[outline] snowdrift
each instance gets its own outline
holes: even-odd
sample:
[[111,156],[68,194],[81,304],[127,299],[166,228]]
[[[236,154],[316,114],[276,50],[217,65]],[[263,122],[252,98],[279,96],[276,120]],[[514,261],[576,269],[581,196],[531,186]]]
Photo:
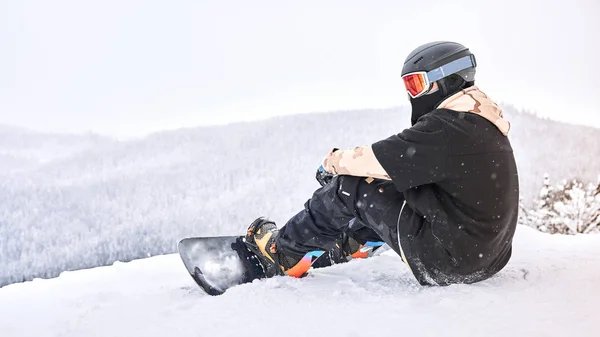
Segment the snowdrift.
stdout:
[[366,260],[356,260],[346,264],[313,271],[310,276],[300,279],[279,277],[238,286],[217,297],[208,296],[199,290],[176,255],[166,255],[124,263],[118,262],[111,266],[63,273],[58,278],[20,283],[0,288],[0,330],[3,337],[77,336],[178,336],[234,336],[275,334],[279,336],[502,336],[598,336],[597,315],[600,299],[600,235],[551,236],[520,225],[517,232],[512,260],[504,270],[492,279],[472,285],[457,285],[446,287],[420,287],[392,250]]

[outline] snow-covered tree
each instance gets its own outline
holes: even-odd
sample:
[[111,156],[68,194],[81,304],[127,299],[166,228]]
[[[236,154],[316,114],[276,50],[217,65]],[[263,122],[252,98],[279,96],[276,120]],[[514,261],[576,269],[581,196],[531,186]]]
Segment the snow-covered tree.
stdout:
[[584,182],[576,179],[564,181],[555,188],[552,187],[548,175],[545,175],[543,186],[540,192],[539,199],[536,207],[531,210],[527,210],[521,207],[521,223],[528,225],[544,232],[555,234],[574,234],[600,232],[600,179],[596,184]]

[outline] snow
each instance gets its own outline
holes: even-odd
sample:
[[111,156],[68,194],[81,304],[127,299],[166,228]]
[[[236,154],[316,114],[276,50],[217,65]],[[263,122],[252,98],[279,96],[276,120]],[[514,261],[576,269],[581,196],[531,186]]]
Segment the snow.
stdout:
[[598,336],[597,312],[600,299],[600,235],[551,236],[520,225],[517,231],[512,259],[507,267],[492,279],[472,285],[455,285],[447,287],[420,287],[392,250],[372,258],[312,271],[311,276],[301,279],[279,277],[234,287],[221,296],[213,297],[204,294],[194,283],[177,255],[165,255],[124,263],[118,262],[111,266],[63,273],[58,278],[14,284],[0,288],[0,329],[3,337],[54,336],[178,336],[231,336],[275,334],[279,336],[369,336],[381,334],[385,336],[579,336]]

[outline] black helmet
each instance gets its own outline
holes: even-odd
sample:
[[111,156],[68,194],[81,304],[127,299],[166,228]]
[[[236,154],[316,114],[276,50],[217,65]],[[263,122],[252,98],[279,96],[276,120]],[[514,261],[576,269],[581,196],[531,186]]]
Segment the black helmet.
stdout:
[[419,72],[429,73],[433,71],[437,75],[432,78],[431,82],[437,81],[445,96],[453,94],[464,87],[468,82],[471,86],[475,80],[476,66],[475,56],[464,46],[458,43],[442,41],[428,43],[417,48],[408,55],[402,69],[402,76],[412,73]]
[[[453,42],[442,41],[428,43],[417,48],[408,55],[402,69],[402,75],[407,91],[409,91],[412,108],[411,122],[413,126],[420,117],[436,108],[446,98],[467,87],[474,85],[476,66],[475,56],[463,45]],[[437,82],[439,89],[431,94],[432,82]]]

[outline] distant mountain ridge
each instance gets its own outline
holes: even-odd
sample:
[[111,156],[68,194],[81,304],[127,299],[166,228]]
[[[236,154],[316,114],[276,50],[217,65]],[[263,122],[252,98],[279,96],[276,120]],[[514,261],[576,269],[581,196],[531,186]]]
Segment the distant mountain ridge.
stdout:
[[114,141],[108,138],[94,134],[77,135],[67,134],[45,133],[31,130],[24,128],[4,125],[0,124],[0,172],[6,172],[18,169],[31,169],[41,163],[48,162],[61,158],[69,157],[73,154],[90,149],[110,144]]
[[[281,223],[303,207],[306,200],[318,186],[313,174],[324,156],[332,147],[346,148],[368,144],[400,132],[409,125],[409,110],[405,108],[358,110],[279,117],[261,121],[159,132],[138,140],[116,141],[91,135],[75,136],[16,131],[16,137],[0,126],[0,279],[0,285],[38,277],[52,277],[63,271],[109,264],[116,261],[174,252],[176,240],[188,235],[223,235],[243,232],[248,223],[258,216],[266,214]],[[554,180],[578,177],[585,180],[596,180],[600,171],[600,129],[564,124],[504,108],[512,127],[510,135],[519,167],[522,196],[527,202],[537,196],[544,172]]]

